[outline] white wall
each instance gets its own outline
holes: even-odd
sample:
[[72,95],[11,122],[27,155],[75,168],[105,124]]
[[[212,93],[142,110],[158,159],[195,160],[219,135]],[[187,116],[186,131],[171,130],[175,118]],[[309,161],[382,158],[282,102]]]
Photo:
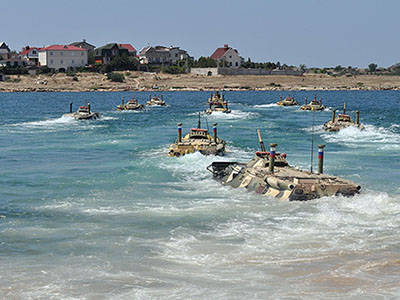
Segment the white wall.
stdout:
[[85,66],[88,62],[88,56],[87,51],[76,51],[70,50],[66,51],[58,50],[47,50],[39,52],[39,61],[41,66],[47,65],[50,68],[58,70],[62,68],[67,69],[72,67],[73,68]]
[[236,51],[235,51],[231,48],[227,50],[223,56],[222,59],[225,59],[228,64],[226,65],[229,67],[236,68],[241,66],[242,59],[241,58]]

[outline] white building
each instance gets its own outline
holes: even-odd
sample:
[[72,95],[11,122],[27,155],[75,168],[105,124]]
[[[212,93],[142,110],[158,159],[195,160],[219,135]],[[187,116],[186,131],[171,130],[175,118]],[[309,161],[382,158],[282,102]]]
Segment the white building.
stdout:
[[139,54],[140,61],[143,63],[156,64],[171,64],[173,65],[177,63],[177,61],[182,60],[191,59],[191,58],[186,51],[177,47],[171,47],[157,46],[153,47],[151,46],[147,46],[140,51]]
[[81,67],[87,65],[88,61],[88,53],[87,49],[81,48],[75,46],[67,45],[54,45],[39,49],[39,66],[46,66],[49,68],[54,69],[58,71],[65,71],[70,68],[74,68]]
[[26,47],[23,48],[19,55],[21,59],[28,63],[37,64],[38,62],[38,52],[39,48],[26,46]]
[[241,66],[243,59],[244,58],[240,57],[237,50],[232,48],[227,45],[229,44],[225,44],[223,48],[217,48],[211,56],[211,58],[217,60],[218,62],[225,61],[227,67],[230,67],[237,68]]

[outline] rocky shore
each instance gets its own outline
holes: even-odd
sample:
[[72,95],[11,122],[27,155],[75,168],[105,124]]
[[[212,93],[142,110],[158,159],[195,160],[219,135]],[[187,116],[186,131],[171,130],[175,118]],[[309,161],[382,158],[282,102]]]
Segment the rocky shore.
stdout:
[[188,74],[176,75],[139,72],[119,72],[124,74],[126,80],[121,83],[109,81],[105,74],[91,73],[79,73],[74,76],[69,76],[64,73],[60,73],[52,75],[17,75],[7,76],[6,82],[0,82],[0,92],[63,92],[118,91],[137,90],[141,91],[154,90],[165,90],[169,91],[180,90],[198,91],[205,90],[400,90],[400,76],[381,76],[371,75],[343,76],[337,77],[321,74],[306,74],[302,76],[275,76],[271,75],[263,76],[228,76],[224,75],[212,76],[207,76]]

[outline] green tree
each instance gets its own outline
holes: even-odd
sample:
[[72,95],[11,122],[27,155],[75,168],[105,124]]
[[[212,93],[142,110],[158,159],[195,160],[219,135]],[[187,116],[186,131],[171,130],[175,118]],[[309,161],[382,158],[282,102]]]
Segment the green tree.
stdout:
[[369,71],[370,72],[372,73],[375,72],[378,66],[377,64],[373,63],[372,63],[368,65]]
[[339,65],[335,67],[334,70],[334,71],[339,72],[343,70],[343,67],[340,65]]

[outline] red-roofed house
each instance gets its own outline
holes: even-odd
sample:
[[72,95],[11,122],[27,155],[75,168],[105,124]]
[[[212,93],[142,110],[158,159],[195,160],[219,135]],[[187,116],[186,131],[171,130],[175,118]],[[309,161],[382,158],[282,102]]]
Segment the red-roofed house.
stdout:
[[228,46],[228,44],[225,44],[223,48],[217,48],[214,53],[209,57],[218,61],[218,62],[223,61],[225,61],[227,67],[233,67],[235,68],[240,67],[243,60],[243,58],[239,56],[238,51]]
[[34,64],[36,65],[38,62],[38,50],[41,48],[25,46],[19,54],[20,58],[24,60],[29,63]]
[[128,50],[129,55],[134,56],[136,56],[137,52],[137,50],[130,44],[118,44],[119,47],[123,48]]
[[88,50],[86,49],[70,45],[52,45],[38,50],[39,54],[39,66],[45,66],[60,71],[65,71],[70,68],[75,68],[85,66],[88,62]]

